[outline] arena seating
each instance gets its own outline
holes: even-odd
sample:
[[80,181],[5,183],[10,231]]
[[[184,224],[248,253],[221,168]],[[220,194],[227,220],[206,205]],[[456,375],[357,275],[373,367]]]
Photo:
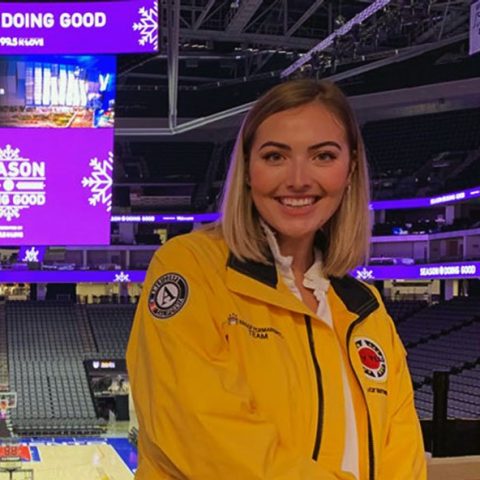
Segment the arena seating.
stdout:
[[9,381],[8,378],[8,370],[7,341],[5,333],[6,331],[5,308],[5,302],[1,301],[0,304],[0,390],[7,390]]
[[448,399],[448,417],[453,418],[463,418],[467,419],[480,417],[480,351],[479,347],[480,331],[480,317],[475,313],[480,311],[480,299],[463,297],[459,297],[447,302],[422,309],[398,324],[398,331],[408,351],[408,362],[415,388],[415,402],[420,418],[428,419],[432,417],[433,407],[432,376],[434,371],[446,371],[450,373],[450,385]]
[[[3,308],[6,320],[8,349],[10,388],[18,392],[18,408],[12,412],[12,421],[16,432],[22,434],[65,434],[98,433],[102,428],[97,419],[82,360],[99,356],[120,358],[124,356],[135,308],[133,304],[64,304],[44,302],[8,302]],[[450,371],[450,382],[448,415],[453,418],[478,418],[480,414],[480,352],[478,342],[480,335],[480,318],[474,314],[480,311],[480,298],[456,298],[450,301],[428,307],[424,301],[385,302],[396,323],[400,335],[408,351],[408,361],[414,383],[416,407],[421,418],[432,418],[432,375],[435,370]],[[0,328],[2,317],[0,304]]]
[[[473,369],[466,369],[460,373],[450,375],[449,380],[448,410],[447,414],[449,418],[462,419],[478,419],[480,416],[480,365],[476,365]],[[418,414],[421,419],[431,419],[433,410],[433,394],[431,384],[425,384],[415,390],[415,403]]]
[[110,305],[106,304],[91,305],[51,302],[10,302],[0,307],[0,329],[2,318],[2,309],[5,315],[8,349],[8,368],[10,388],[18,393],[18,408],[12,412],[12,420],[16,433],[33,435],[38,434],[77,434],[98,433],[103,430],[97,419],[83,363],[84,359],[100,357],[124,358],[127,343],[135,308],[133,304]]
[[[477,149],[480,145],[480,109],[471,109],[430,114],[383,120],[366,123],[362,129],[368,157],[372,171],[375,196],[379,198],[414,196],[418,195],[418,183],[421,179],[421,169],[438,155],[453,152],[464,152]],[[445,171],[446,176],[466,157],[461,155],[456,160],[452,157],[451,161],[457,161],[455,165],[451,164]],[[478,171],[478,166],[471,165],[470,183],[473,174]],[[410,182],[408,177],[418,173],[416,181]],[[428,177],[432,177],[433,168],[426,168]],[[432,185],[433,190],[438,189],[439,185]],[[459,186],[458,181],[454,186]]]
[[124,358],[127,343],[136,306],[134,305],[86,305],[81,307],[85,308],[90,326],[95,338],[97,350],[102,356],[114,358]]
[[[471,185],[471,178],[479,178],[477,161],[462,170],[461,166],[472,152],[480,148],[480,108],[470,109],[428,114],[367,122],[362,129],[371,170],[375,198],[398,198],[418,195],[420,187],[427,194],[434,194]],[[135,163],[142,166],[127,175],[128,181],[139,182],[138,192],[132,189],[130,199],[132,208],[156,208],[183,211],[194,207],[195,192],[205,180],[214,152],[214,144],[210,142],[198,142],[193,145],[180,142],[168,142],[154,143],[132,142],[124,156],[125,160],[131,157],[139,160]],[[219,162],[213,182],[206,187],[214,192],[208,196],[211,203],[214,199],[225,179],[227,162]],[[234,144],[230,141],[226,143],[220,155],[223,159],[229,158]],[[448,176],[455,171],[454,180]]]
[[474,298],[458,297],[450,301],[438,304],[419,311],[400,323],[397,328],[399,333],[407,348],[411,348],[420,343],[437,338],[472,322],[475,316],[475,312],[480,312],[480,300]]
[[410,316],[426,307],[428,305],[427,302],[419,300],[403,300],[401,301],[385,301],[385,306],[387,310],[395,322],[398,323]]
[[[474,368],[465,370],[457,374],[450,376],[449,403],[449,416],[453,418],[480,418],[480,365],[476,365]],[[477,353],[478,351],[478,341],[477,343]]]
[[143,169],[148,170],[141,173],[147,178],[135,178],[132,174],[128,177],[130,181],[141,181],[142,184],[155,183],[159,181],[166,184],[191,183],[199,182],[204,178],[208,165],[213,146],[211,142],[196,143],[194,144],[182,142],[163,142],[155,143],[133,142],[129,146],[130,151],[129,155],[137,159],[142,158]]
[[461,174],[450,179],[446,183],[446,189],[454,190],[472,187],[472,179],[476,179],[480,180],[480,163],[477,158],[477,161],[472,162],[467,168],[461,172]]
[[478,320],[457,330],[441,335],[426,342],[409,349],[409,353],[408,360],[412,374],[413,380],[424,384],[430,376],[432,371],[437,370],[449,371],[453,373],[475,364],[480,359],[480,352],[478,348],[478,340],[480,337],[480,321]]
[[95,344],[88,324],[78,313],[72,304],[25,302],[12,302],[6,304],[6,312],[10,388],[17,392],[17,409],[12,412],[12,422],[16,432],[33,435],[38,434],[96,433],[101,430],[97,423],[96,416],[82,360],[94,349]]

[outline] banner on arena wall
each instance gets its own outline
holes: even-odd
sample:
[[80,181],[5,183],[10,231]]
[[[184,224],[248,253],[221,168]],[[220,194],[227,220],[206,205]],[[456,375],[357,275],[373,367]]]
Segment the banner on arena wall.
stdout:
[[0,0],[0,55],[41,54],[86,54],[141,53],[155,52],[158,48],[158,0],[120,0],[112,2],[98,2],[18,3]]
[[472,4],[470,10],[470,45],[469,52],[471,56],[480,50],[480,0],[478,0]]

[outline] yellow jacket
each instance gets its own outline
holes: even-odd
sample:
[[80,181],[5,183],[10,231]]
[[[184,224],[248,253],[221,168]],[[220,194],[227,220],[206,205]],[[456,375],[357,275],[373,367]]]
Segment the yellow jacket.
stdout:
[[139,464],[136,480],[179,479],[219,480],[234,479],[308,480],[353,479],[352,475],[341,471],[345,426],[340,354],[344,357],[357,418],[361,480],[426,480],[422,437],[414,407],[412,387],[403,347],[376,290],[350,277],[331,279],[328,297],[335,329],[331,329],[294,296],[278,276],[274,266],[240,262],[230,254],[223,240],[201,231],[172,239],[156,253],[149,267],[136,314],[127,352],[128,370],[139,423]]

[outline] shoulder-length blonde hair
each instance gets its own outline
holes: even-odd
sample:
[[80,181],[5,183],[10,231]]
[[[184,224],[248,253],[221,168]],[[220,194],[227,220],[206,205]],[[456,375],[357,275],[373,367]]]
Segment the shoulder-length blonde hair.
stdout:
[[221,209],[222,216],[217,227],[221,232],[231,252],[242,261],[249,260],[264,263],[269,263],[268,243],[260,226],[258,213],[253,203],[249,187],[246,182],[249,158],[257,129],[265,119],[276,113],[317,101],[328,109],[344,127],[350,151],[351,169],[350,183],[337,210],[317,235],[318,246],[323,249],[323,269],[326,276],[342,277],[364,261],[368,252],[370,236],[369,195],[369,186],[367,165],[363,141],[359,127],[349,102],[339,88],[331,82],[302,79],[291,81],[275,86],[260,98],[248,113],[238,134],[222,196]]

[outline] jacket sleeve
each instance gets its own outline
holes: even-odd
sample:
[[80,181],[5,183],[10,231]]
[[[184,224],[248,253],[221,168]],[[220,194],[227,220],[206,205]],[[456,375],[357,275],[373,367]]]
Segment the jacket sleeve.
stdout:
[[[204,270],[190,250],[174,239],[157,251],[149,267],[134,321],[127,352],[128,371],[139,424],[139,463],[136,480],[153,480],[165,478],[203,480],[238,478],[244,480],[262,479],[289,480],[327,480],[352,478],[322,470],[309,458],[302,458],[295,452],[287,450],[280,442],[276,427],[258,411],[240,366],[231,359],[221,322],[216,321],[214,313],[222,301],[213,290]],[[179,276],[184,280],[187,290],[183,295],[177,287]],[[167,283],[173,278],[177,283]]]
[[389,424],[386,437],[386,441],[381,454],[378,479],[401,480],[426,480],[426,462],[422,432],[415,407],[412,383],[406,360],[406,352],[396,331],[393,321],[389,318],[391,324],[394,347],[394,361],[392,373],[395,379],[389,394],[393,400],[389,414]]

